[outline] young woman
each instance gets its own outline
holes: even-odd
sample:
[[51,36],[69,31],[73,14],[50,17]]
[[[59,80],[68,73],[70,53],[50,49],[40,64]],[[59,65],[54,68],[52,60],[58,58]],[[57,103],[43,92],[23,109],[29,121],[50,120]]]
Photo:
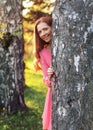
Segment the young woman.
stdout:
[[42,117],[43,130],[52,130],[52,118],[51,120],[52,114],[52,93],[51,82],[51,78],[53,74],[53,69],[51,67],[51,57],[52,59],[51,52],[51,46],[52,30],[52,20],[51,16],[45,16],[43,17],[42,17],[36,21],[35,26],[35,52],[36,62],[35,66],[37,70],[41,68],[43,73],[43,78],[44,82],[48,87],[48,91],[46,97],[44,109]]

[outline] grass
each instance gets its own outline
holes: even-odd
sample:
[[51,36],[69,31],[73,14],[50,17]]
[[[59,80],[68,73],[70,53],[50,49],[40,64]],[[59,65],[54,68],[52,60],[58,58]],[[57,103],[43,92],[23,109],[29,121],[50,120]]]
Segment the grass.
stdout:
[[29,109],[29,111],[25,112],[24,111],[20,111],[16,114],[12,114],[8,116],[6,115],[1,116],[0,119],[0,130],[42,130],[42,114],[44,105],[45,97],[47,89],[47,88],[44,84],[42,80],[42,73],[40,72],[36,73],[33,69],[32,60],[30,59],[24,62],[26,62],[26,68],[24,73],[25,79],[25,85],[26,85],[24,93],[25,98],[25,102]]

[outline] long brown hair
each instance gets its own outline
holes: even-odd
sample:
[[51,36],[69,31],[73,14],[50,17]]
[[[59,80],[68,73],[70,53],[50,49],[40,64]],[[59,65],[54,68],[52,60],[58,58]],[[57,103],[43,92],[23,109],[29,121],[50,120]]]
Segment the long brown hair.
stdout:
[[44,22],[48,24],[48,25],[52,27],[52,17],[49,15],[45,16],[44,16],[38,19],[35,23],[34,33],[34,37],[35,43],[34,42],[35,47],[34,45],[34,51],[36,52],[34,52],[36,60],[35,61],[34,66],[36,70],[39,70],[40,68],[39,61],[40,57],[39,52],[43,49],[45,44],[46,44],[45,41],[44,41],[40,38],[37,30],[37,26],[40,22]]

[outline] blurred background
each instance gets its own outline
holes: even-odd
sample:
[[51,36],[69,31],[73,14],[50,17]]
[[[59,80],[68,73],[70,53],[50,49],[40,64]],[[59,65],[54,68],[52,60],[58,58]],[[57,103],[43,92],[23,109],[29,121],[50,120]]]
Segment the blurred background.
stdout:
[[36,20],[37,19],[41,16],[45,14],[51,14],[54,8],[55,2],[55,0],[23,0],[22,4],[23,8],[22,12],[23,20],[23,27],[24,43],[24,58],[25,60],[32,57],[33,55],[33,38],[34,28],[34,24]]
[[[16,56],[18,62],[16,62],[18,70],[16,74],[17,77],[21,71],[20,75],[24,75],[22,80],[21,80],[24,85],[25,85],[24,98],[26,104],[28,108],[28,111],[24,112],[25,111],[20,111],[19,110],[17,114],[11,114],[11,116],[4,115],[2,111],[0,114],[0,130],[41,130],[42,128],[42,114],[46,95],[47,89],[47,88],[44,84],[42,78],[42,72],[40,71],[36,73],[33,69],[33,51],[34,45],[33,40],[34,28],[34,24],[37,19],[43,15],[49,14],[51,15],[53,11],[55,4],[55,0],[5,0],[0,0],[0,41],[1,45],[0,52],[1,59],[0,59],[3,64],[0,67],[1,72],[0,79],[0,84],[5,82],[6,90],[3,84],[1,88],[0,89],[0,98],[2,94],[6,99],[10,100],[5,100],[6,102],[10,102],[11,100],[9,93],[11,94],[11,89],[14,92],[13,85],[12,87],[11,81],[14,82],[15,80],[5,80],[10,78],[6,78],[1,74],[4,73],[6,77],[10,77],[8,76],[15,77],[10,74],[9,72],[13,73],[13,75],[15,74],[14,66],[10,64],[10,66],[8,64],[8,62],[11,63],[15,60],[12,59],[14,53],[10,54],[12,55],[11,57],[8,49],[3,51],[2,47],[3,45],[7,45],[7,38],[9,41],[9,46],[10,44],[10,40],[8,36],[4,39],[3,35],[8,31],[14,35],[17,39],[18,37],[18,41],[16,45],[16,52],[20,52],[19,55],[14,56]],[[22,60],[20,63],[24,63],[23,62],[23,59],[25,63],[25,67],[24,72],[21,64],[18,63],[20,62],[18,61]],[[7,63],[6,61],[7,55],[9,55],[8,57]],[[7,72],[7,74],[5,70],[8,70],[10,69],[10,71],[7,71]],[[19,80],[19,77],[18,77],[18,81],[20,84]],[[21,10],[22,12],[22,18],[21,15]],[[15,101],[14,103],[13,101],[14,105],[15,107]],[[10,84],[8,84],[8,81],[9,81]],[[22,44],[20,43],[24,43],[24,45]],[[22,51],[18,51],[18,50],[18,49]],[[5,68],[9,67],[8,69]],[[4,91],[7,90],[8,92]],[[8,99],[7,97],[9,94]],[[24,58],[23,56],[24,53]],[[11,69],[11,68],[12,68],[12,72]]]

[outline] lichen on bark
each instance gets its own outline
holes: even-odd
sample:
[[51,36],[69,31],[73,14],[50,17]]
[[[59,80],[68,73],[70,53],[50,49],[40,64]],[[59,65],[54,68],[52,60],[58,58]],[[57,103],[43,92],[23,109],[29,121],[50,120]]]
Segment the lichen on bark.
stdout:
[[60,0],[56,2],[55,8],[52,16],[53,18],[53,37],[52,44],[53,50],[52,48],[53,54],[53,67],[55,71],[56,76],[56,80],[54,79],[52,84],[53,90],[53,118],[52,116],[53,122],[53,130],[92,130],[93,122],[92,110],[93,106],[92,93],[93,75],[92,71],[93,67],[92,59],[93,59],[93,28],[93,15],[92,17],[93,4],[92,0],[88,1],[78,0],[64,0],[62,1]]

